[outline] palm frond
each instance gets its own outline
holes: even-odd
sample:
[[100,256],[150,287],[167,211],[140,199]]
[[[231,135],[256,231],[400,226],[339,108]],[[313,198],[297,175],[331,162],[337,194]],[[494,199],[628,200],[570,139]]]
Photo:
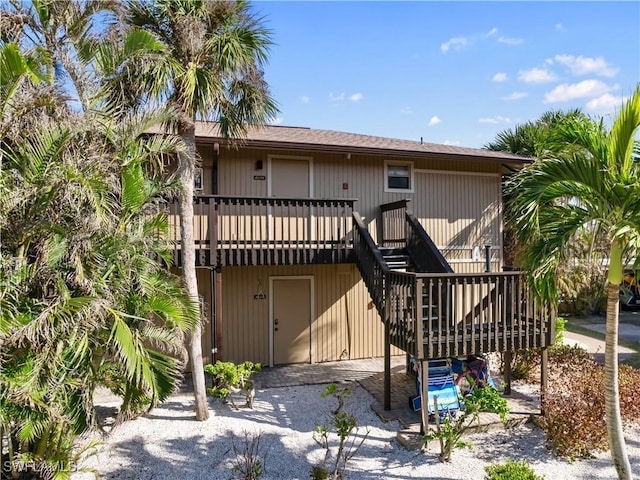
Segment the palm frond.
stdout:
[[610,162],[618,168],[625,182],[631,179],[636,180],[633,174],[637,173],[638,169],[633,167],[634,139],[640,125],[640,85],[638,85],[631,97],[622,107],[612,126],[609,137],[611,152]]

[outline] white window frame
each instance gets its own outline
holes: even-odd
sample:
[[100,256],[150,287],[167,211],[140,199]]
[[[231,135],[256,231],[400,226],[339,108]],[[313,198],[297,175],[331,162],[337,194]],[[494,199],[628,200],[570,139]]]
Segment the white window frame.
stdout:
[[[386,160],[384,163],[384,193],[414,193],[414,167],[412,162],[402,161],[398,161]],[[389,166],[404,166],[408,167],[409,175],[409,188],[407,189],[390,188],[388,180],[389,180]]]

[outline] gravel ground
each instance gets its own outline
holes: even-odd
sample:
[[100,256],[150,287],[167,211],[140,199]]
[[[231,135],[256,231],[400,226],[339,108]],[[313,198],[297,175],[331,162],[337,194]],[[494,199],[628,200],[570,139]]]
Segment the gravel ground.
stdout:
[[[218,400],[210,399],[211,415],[207,422],[194,421],[192,395],[177,394],[147,415],[119,426],[106,438],[96,454],[84,462],[85,467],[95,468],[103,479],[159,480],[163,479],[226,480],[233,478],[234,448],[242,452],[245,435],[260,435],[259,452],[266,455],[264,480],[282,480],[308,479],[311,467],[322,462],[324,451],[312,438],[317,424],[328,424],[331,409],[335,408],[335,400],[320,397],[322,384],[257,390],[253,410],[245,409],[235,410]],[[408,451],[395,440],[396,432],[402,427],[396,422],[382,423],[370,407],[374,398],[356,383],[352,383],[352,396],[347,397],[346,410],[354,414],[362,427],[359,434],[369,429],[368,438],[348,465],[346,478],[351,480],[366,479],[401,479],[418,478],[440,480],[479,480],[483,478],[485,465],[510,459],[526,459],[538,474],[549,480],[615,479],[616,475],[608,452],[600,453],[594,459],[571,462],[556,458],[544,448],[544,434],[531,424],[504,432],[478,434],[467,436],[474,448],[454,451],[451,463],[443,464],[437,460],[438,447],[433,443],[426,452]],[[634,473],[640,476],[640,429],[627,431],[627,445]],[[94,478],[88,474],[75,473],[72,480]]]

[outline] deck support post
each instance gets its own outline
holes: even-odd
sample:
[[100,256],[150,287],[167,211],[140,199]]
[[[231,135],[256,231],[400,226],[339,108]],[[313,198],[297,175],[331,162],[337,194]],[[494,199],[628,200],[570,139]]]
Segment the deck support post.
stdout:
[[387,321],[385,324],[385,334],[384,365],[384,410],[387,411],[391,410],[391,348],[390,329],[389,324]]
[[504,395],[511,395],[511,388],[512,374],[511,370],[512,358],[512,351],[508,350],[504,352],[504,363],[503,367],[504,373]]
[[547,387],[548,389],[548,348],[544,347],[541,351],[541,374],[540,397],[540,411],[541,415],[544,415],[544,403]]
[[424,435],[428,430],[429,415],[428,408],[428,389],[429,371],[428,373],[429,364],[428,360],[420,359],[420,368],[419,373],[420,377],[421,411],[421,435]]

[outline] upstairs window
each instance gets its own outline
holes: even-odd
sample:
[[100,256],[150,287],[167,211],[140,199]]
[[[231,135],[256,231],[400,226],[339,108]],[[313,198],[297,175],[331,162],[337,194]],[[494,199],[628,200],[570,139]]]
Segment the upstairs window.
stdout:
[[398,163],[395,162],[391,163],[386,163],[386,175],[385,192],[413,192],[413,170],[411,164],[407,163]]

